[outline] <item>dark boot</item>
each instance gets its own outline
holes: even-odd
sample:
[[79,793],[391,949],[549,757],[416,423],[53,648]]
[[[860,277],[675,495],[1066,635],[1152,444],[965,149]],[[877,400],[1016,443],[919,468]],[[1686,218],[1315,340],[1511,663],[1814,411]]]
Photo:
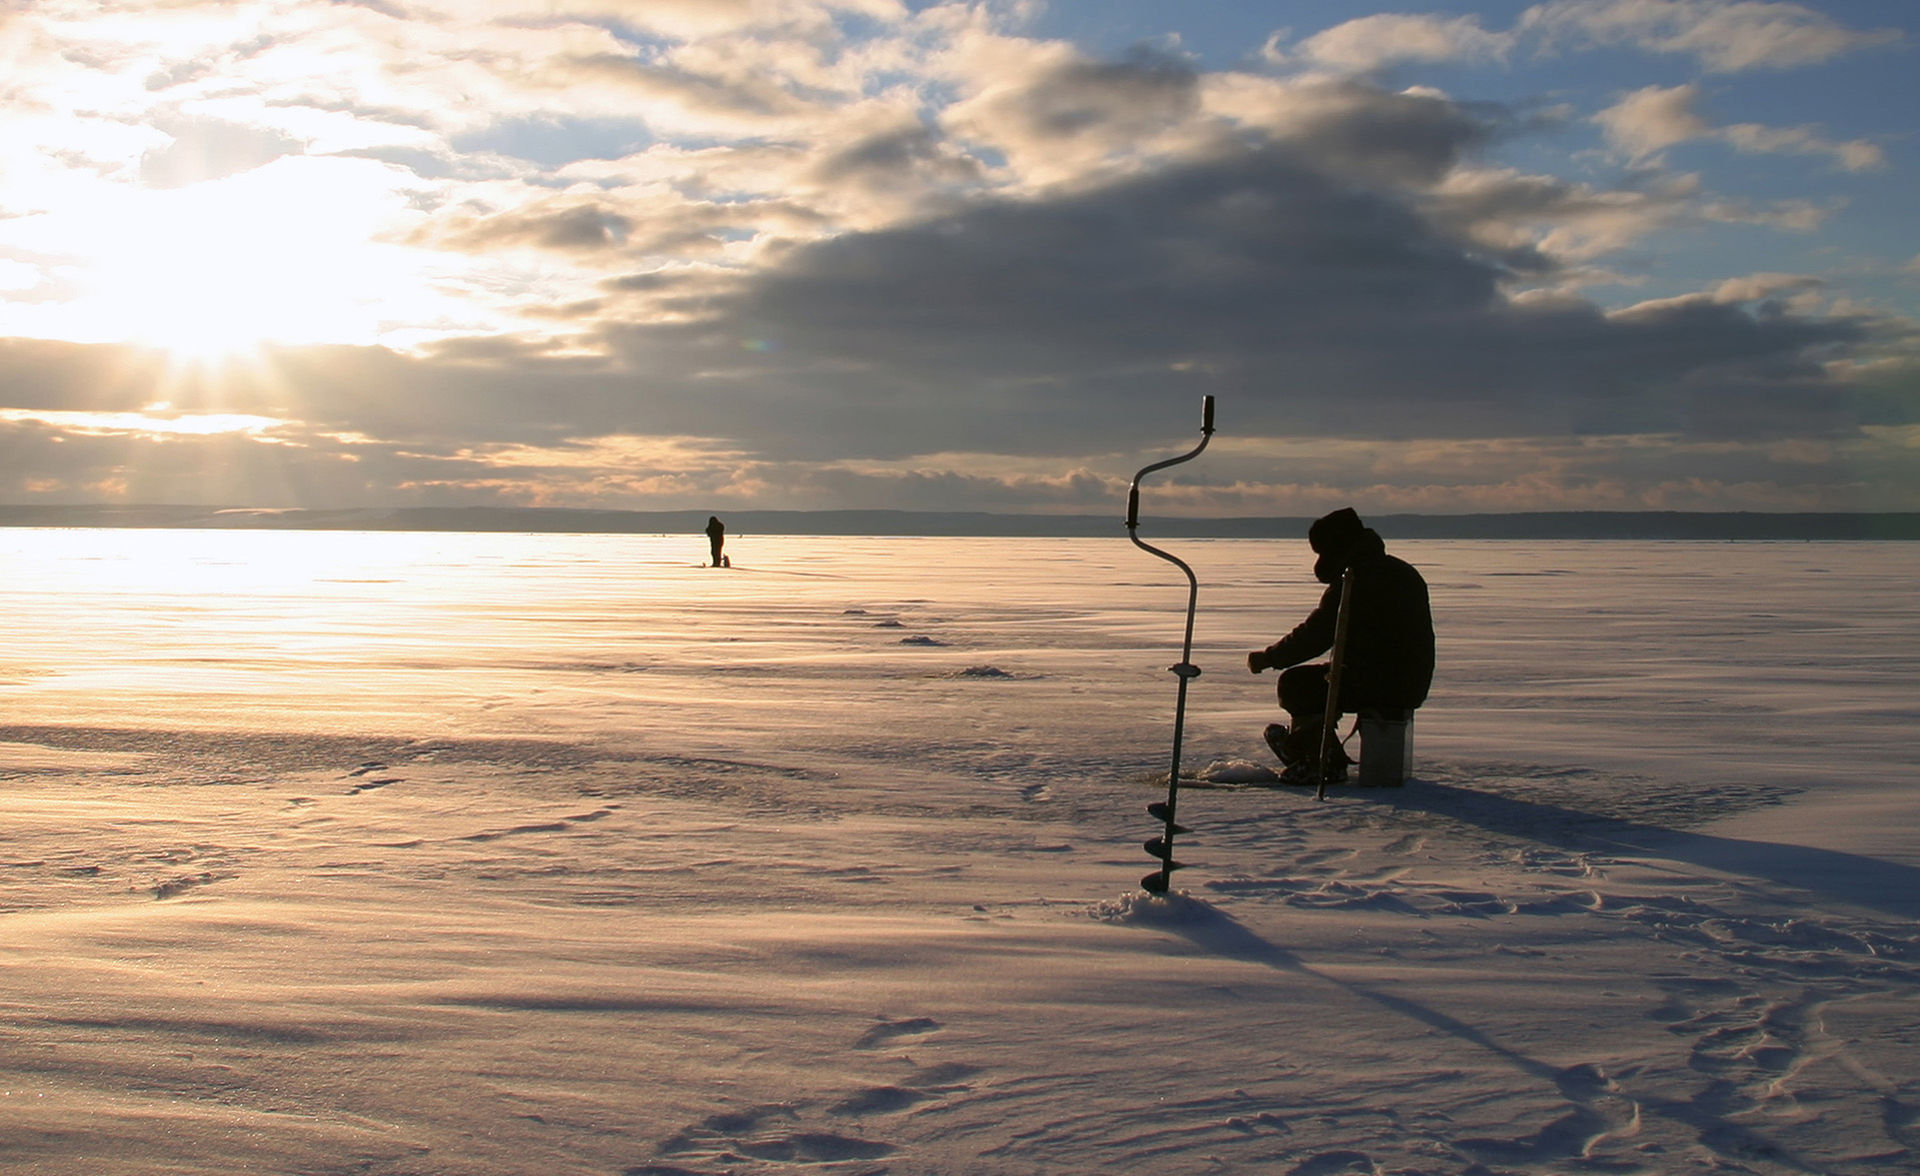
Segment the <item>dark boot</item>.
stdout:
[[[1317,784],[1320,779],[1318,760],[1325,719],[1321,716],[1306,716],[1299,718],[1291,729],[1282,724],[1269,724],[1263,733],[1268,744],[1284,765],[1283,782]],[[1343,781],[1352,762],[1336,737],[1330,748],[1327,781],[1334,782]]]
[[1324,716],[1303,716],[1296,722],[1283,743],[1280,753],[1283,763],[1292,766],[1298,764],[1311,764],[1317,762],[1324,723]]

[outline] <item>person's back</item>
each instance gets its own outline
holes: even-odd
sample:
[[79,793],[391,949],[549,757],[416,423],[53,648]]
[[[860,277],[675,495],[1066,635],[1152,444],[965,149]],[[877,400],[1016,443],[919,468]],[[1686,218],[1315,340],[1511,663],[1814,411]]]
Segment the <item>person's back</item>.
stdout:
[[1405,561],[1387,553],[1378,534],[1368,528],[1347,555],[1344,564],[1355,572],[1348,636],[1343,669],[1343,711],[1378,708],[1411,710],[1424,704],[1430,690],[1435,661],[1435,643],[1427,585],[1418,571]]

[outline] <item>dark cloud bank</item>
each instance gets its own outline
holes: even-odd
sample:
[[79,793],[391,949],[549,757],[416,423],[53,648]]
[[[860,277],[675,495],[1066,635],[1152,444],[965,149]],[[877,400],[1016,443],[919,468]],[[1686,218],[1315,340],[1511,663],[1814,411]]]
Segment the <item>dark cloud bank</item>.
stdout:
[[[1506,269],[1440,234],[1400,201],[1326,177],[1284,150],[1242,151],[1053,203],[997,204],[910,229],[843,237],[804,250],[739,297],[723,318],[744,334],[774,341],[789,359],[729,395],[782,419],[781,401],[839,408],[844,415],[829,434],[833,448],[885,455],[926,450],[931,440],[1005,452],[1124,446],[1148,422],[1204,391],[1216,394],[1234,427],[1256,435],[1369,438],[1506,437],[1569,433],[1679,433],[1828,436],[1851,429],[1858,414],[1851,390],[1830,380],[1818,361],[1865,336],[1864,324],[1695,300],[1610,318],[1587,304],[1518,308],[1499,293]],[[622,341],[637,360],[659,337],[643,330]],[[780,433],[807,432],[805,421],[780,419]]]

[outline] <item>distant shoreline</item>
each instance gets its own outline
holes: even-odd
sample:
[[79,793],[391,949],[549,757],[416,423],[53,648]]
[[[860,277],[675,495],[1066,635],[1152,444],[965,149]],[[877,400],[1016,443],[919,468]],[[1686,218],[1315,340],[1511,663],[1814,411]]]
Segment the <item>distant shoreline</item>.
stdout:
[[[644,511],[482,507],[456,508],[271,509],[162,505],[0,505],[0,527],[422,531],[547,533],[696,534],[704,528],[709,511]],[[1436,515],[1398,514],[1367,515],[1368,523],[1390,539],[1831,540],[1920,540],[1920,512],[1840,513],[1680,512],[1589,512],[1575,511]],[[741,510],[721,512],[731,534],[877,536],[1124,537],[1120,515],[1041,515],[883,510],[778,511]],[[1142,520],[1142,536],[1300,539],[1311,519],[1302,517],[1184,518],[1159,517]]]

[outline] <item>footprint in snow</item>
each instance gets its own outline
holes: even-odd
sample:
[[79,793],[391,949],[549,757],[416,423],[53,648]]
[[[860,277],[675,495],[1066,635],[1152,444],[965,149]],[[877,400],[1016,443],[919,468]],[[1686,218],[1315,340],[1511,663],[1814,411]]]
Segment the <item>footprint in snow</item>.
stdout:
[[1342,848],[1327,848],[1312,851],[1299,855],[1294,864],[1304,866],[1318,865],[1322,863],[1353,858],[1357,855],[1354,850]]
[[772,1138],[737,1142],[732,1149],[751,1158],[779,1163],[829,1164],[855,1160],[877,1159],[891,1154],[896,1150],[891,1144],[825,1132],[801,1132]]
[[857,1116],[902,1112],[938,1096],[920,1090],[896,1086],[869,1087],[843,1099],[829,1108],[830,1115]]
[[910,1083],[869,1087],[854,1092],[827,1109],[829,1114],[845,1116],[884,1115],[907,1111],[923,1103],[968,1090],[965,1080],[980,1072],[978,1067],[962,1063],[943,1063],[929,1066],[916,1066]]
[[1288,1176],[1335,1176],[1335,1174],[1360,1173],[1368,1176],[1380,1170],[1366,1153],[1357,1151],[1337,1150],[1317,1154],[1305,1160],[1288,1171]]
[[464,836],[460,840],[474,842],[486,842],[524,834],[568,832],[575,824],[597,821],[611,815],[616,810],[612,807],[606,807],[588,813],[571,815],[549,822],[520,825],[501,830],[488,830]]
[[219,875],[209,872],[181,876],[159,882],[151,888],[155,899],[163,901],[175,897],[192,889],[219,881],[232,875]]
[[[888,1143],[825,1131],[788,1130],[786,1125],[798,1119],[793,1107],[769,1106],[716,1114],[675,1134],[657,1146],[660,1153],[670,1156],[700,1156],[733,1163],[742,1157],[777,1163],[804,1164],[831,1164],[881,1158],[898,1150]],[[649,1164],[626,1168],[623,1176],[692,1176],[689,1170],[673,1165]]]
[[896,1021],[883,1021],[869,1028],[854,1044],[853,1048],[863,1050],[874,1049],[897,1038],[932,1033],[942,1028],[941,1023],[931,1018],[919,1017]]

